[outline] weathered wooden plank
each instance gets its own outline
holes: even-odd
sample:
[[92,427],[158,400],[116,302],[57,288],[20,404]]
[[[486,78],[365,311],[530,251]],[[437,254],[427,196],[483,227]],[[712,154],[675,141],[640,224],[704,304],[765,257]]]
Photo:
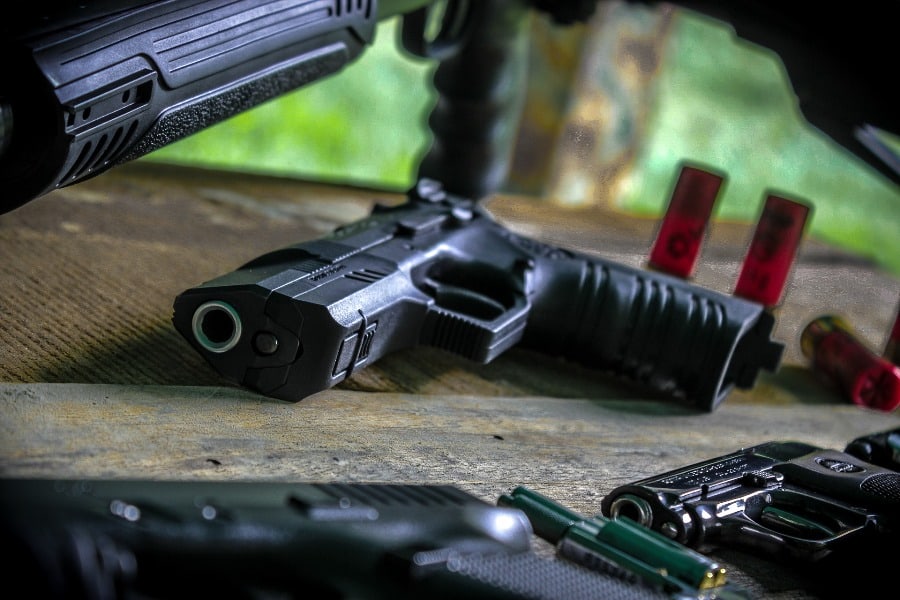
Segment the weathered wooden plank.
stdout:
[[585,510],[602,494],[618,484],[768,440],[795,439],[840,450],[853,437],[900,424],[900,417],[843,405],[772,405],[764,407],[726,403],[713,413],[700,413],[658,400],[396,394],[328,390],[297,403],[286,403],[234,388],[65,384],[1,384],[2,470],[7,475],[62,476],[141,476],[157,478],[225,478],[326,479],[457,483],[490,498],[517,484],[540,485]]

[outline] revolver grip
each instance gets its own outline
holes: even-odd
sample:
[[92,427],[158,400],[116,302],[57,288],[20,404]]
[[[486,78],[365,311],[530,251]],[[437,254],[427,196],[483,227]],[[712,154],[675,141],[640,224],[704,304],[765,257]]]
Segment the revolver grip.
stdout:
[[784,474],[785,478],[793,483],[816,492],[828,494],[839,500],[855,506],[868,506],[877,509],[886,510],[888,514],[897,514],[900,507],[900,473],[878,465],[869,463],[852,454],[826,449],[820,450],[782,463],[772,468]]
[[760,304],[729,296],[671,277],[585,256],[548,256],[542,259],[532,317],[522,344],[543,352],[562,356],[589,367],[607,370],[676,397],[682,396],[699,408],[709,411],[717,407],[734,387],[751,388],[760,369],[776,370],[781,359],[783,345],[769,339],[775,320]]

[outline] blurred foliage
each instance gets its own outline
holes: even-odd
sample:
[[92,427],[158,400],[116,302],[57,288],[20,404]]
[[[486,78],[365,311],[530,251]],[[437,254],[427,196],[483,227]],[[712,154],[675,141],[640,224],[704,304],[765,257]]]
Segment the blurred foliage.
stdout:
[[666,60],[657,82],[656,108],[646,130],[650,136],[645,140],[629,185],[620,201],[625,208],[653,216],[664,210],[680,161],[689,160],[706,164],[726,173],[728,178],[716,208],[716,218],[755,222],[767,191],[775,191],[813,205],[809,233],[870,258],[896,274],[900,274],[900,195],[895,187],[876,174],[874,170],[810,126],[801,115],[780,61],[773,53],[734,38],[730,28],[698,17],[683,15],[675,23]]
[[[656,101],[632,172],[617,200],[622,209],[650,216],[662,215],[681,162],[704,163],[728,176],[715,216],[720,219],[755,221],[766,193],[772,191],[809,202],[814,207],[808,233],[872,259],[900,276],[900,198],[895,188],[803,121],[777,56],[735,39],[727,27],[683,14],[675,23],[655,91]],[[153,153],[144,159],[249,171],[401,190],[411,186],[419,159],[431,141],[426,119],[436,99],[430,84],[434,63],[412,58],[398,48],[396,21],[381,23],[374,46],[342,72],[263,105]]]

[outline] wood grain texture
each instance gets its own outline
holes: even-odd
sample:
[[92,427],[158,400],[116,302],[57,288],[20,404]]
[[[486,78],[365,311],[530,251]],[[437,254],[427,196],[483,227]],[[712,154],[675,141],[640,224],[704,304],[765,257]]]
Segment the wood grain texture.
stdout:
[[433,482],[457,484],[485,498],[493,498],[519,484],[539,487],[582,511],[594,511],[599,497],[621,484],[769,440],[797,440],[840,450],[851,438],[900,424],[897,417],[844,405],[814,409],[801,405],[759,407],[729,403],[712,413],[698,413],[661,401],[614,398],[556,398],[535,396],[441,395],[325,391],[293,404],[231,387],[129,386],[98,384],[0,384],[3,475],[55,477],[146,477],[164,479],[247,479]]

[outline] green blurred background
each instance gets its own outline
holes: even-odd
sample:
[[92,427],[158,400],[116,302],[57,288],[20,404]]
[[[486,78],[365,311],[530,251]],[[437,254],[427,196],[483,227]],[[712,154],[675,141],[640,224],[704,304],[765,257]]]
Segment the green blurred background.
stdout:
[[[837,245],[875,262],[900,277],[900,193],[873,171],[802,121],[777,56],[736,42],[728,29],[684,13],[671,21],[661,65],[653,83],[653,99],[626,183],[616,189],[614,207],[651,217],[663,214],[678,166],[685,159],[707,164],[729,175],[714,218],[755,222],[766,189],[807,200],[814,208],[808,234]],[[412,185],[418,161],[431,142],[426,119],[436,99],[430,83],[434,63],[412,58],[398,48],[395,21],[381,23],[374,45],[341,73],[270,102],[153,153],[142,159],[248,171],[402,191]]]

